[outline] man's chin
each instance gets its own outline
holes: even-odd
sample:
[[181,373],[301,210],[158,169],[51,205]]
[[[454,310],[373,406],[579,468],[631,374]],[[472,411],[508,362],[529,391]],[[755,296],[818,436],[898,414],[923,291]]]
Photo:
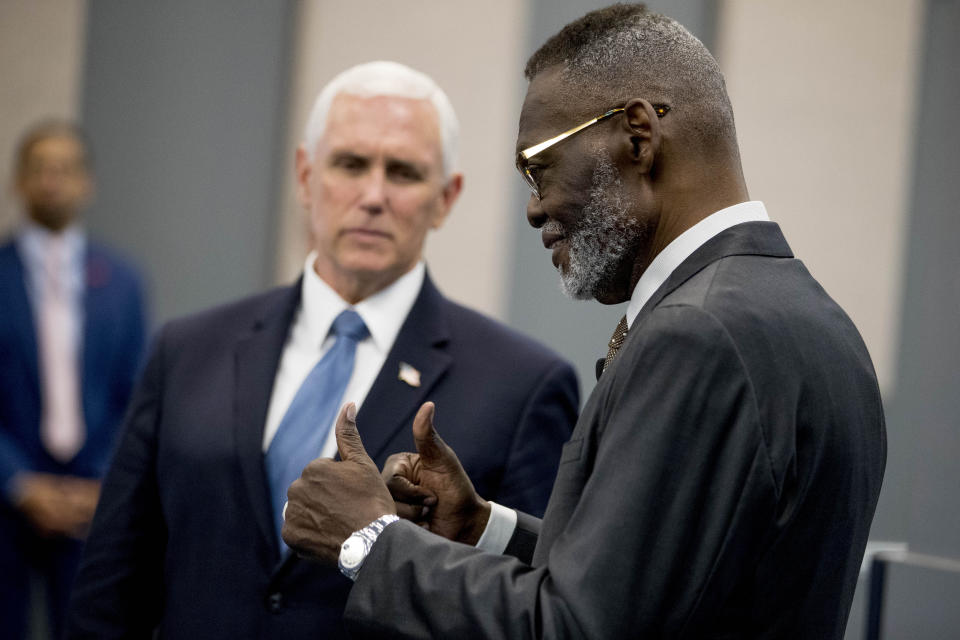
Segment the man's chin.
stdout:
[[350,273],[359,277],[369,277],[401,270],[397,256],[381,247],[350,247],[345,250],[341,249],[336,255],[335,262],[342,271]]
[[31,219],[38,224],[48,229],[55,231],[60,231],[69,225],[75,217],[75,213],[71,210],[64,207],[36,207],[30,214]]
[[562,266],[558,269],[560,272],[560,287],[565,296],[575,300],[590,300],[594,299],[593,287],[579,279],[572,277],[569,273],[565,273]]
[[566,264],[558,268],[560,276],[560,287],[565,296],[575,300],[595,300],[603,304],[618,304],[630,299],[630,292],[616,285],[617,280],[608,274],[589,273],[585,272],[577,273],[572,273]]

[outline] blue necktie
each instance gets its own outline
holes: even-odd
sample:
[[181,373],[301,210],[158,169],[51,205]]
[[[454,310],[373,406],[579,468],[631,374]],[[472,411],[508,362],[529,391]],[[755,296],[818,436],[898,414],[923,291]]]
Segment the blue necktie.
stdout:
[[335,343],[310,372],[298,390],[281,422],[265,456],[266,469],[270,486],[276,529],[282,553],[287,547],[280,537],[283,521],[282,512],[290,484],[299,477],[304,467],[320,454],[353,371],[357,343],[369,335],[368,330],[360,316],[354,310],[348,309],[338,314],[329,332],[337,337]]

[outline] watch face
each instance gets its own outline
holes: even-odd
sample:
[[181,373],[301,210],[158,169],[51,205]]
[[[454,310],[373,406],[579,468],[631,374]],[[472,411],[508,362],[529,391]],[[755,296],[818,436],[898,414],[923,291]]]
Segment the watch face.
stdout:
[[351,535],[342,545],[339,559],[341,564],[348,569],[358,567],[365,557],[366,553],[366,548],[364,544],[364,540],[359,536],[355,535]]

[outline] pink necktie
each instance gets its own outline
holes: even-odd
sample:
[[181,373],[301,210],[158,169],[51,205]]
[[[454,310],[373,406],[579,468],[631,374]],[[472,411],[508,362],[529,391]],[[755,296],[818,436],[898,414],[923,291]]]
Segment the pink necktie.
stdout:
[[41,358],[43,411],[42,415],[41,436],[47,450],[56,459],[62,462],[69,462],[82,447],[85,437],[81,406],[79,397],[78,368],[79,360],[72,330],[71,305],[65,275],[66,248],[63,237],[53,237],[49,243],[44,265],[45,269],[39,318],[40,330],[39,350]]

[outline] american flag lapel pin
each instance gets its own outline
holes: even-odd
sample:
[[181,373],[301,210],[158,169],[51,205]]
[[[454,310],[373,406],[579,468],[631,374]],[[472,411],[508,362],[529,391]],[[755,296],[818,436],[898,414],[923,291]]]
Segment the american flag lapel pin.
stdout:
[[415,368],[411,365],[405,362],[399,362],[399,372],[398,379],[413,387],[419,387],[421,384],[421,376],[420,371]]

